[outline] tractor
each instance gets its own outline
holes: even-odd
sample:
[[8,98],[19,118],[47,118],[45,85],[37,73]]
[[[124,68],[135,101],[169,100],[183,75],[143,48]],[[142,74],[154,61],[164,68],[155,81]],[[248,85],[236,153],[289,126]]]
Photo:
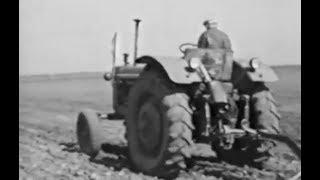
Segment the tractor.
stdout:
[[195,144],[200,143],[208,144],[217,154],[220,158],[237,159],[227,153],[232,150],[247,151],[238,156],[244,157],[248,160],[258,158],[260,154],[254,151],[257,147],[270,139],[288,142],[288,143],[300,158],[300,149],[290,138],[282,136],[279,124],[280,116],[277,110],[276,103],[266,83],[277,81],[278,77],[270,67],[262,63],[258,58],[244,59],[235,59],[232,52],[221,49],[202,49],[191,43],[184,43],[178,48],[182,53],[182,57],[160,57],[148,55],[137,57],[137,47],[139,19],[135,19],[135,39],[134,60],[133,64],[128,63],[128,54],[124,54],[124,66],[115,66],[115,49],[114,54],[112,72],[104,74],[104,79],[112,82],[113,92],[113,106],[114,112],[107,114],[99,113],[89,109],[84,110],[79,113],[77,124],[77,137],[81,150],[92,157],[96,156],[100,150],[103,143],[100,123],[102,119],[112,120],[123,119],[126,130],[125,136],[128,146],[128,158],[133,169],[151,175],[164,176],[181,168],[185,168],[187,160],[192,156],[192,150]]

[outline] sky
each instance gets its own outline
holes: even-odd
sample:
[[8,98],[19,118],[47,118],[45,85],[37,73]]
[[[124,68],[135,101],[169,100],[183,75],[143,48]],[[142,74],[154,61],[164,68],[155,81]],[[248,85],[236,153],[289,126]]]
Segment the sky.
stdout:
[[122,64],[122,53],[129,53],[131,58],[133,57],[134,34],[134,18],[143,19],[140,24],[138,56],[145,55],[182,56],[177,46],[186,42],[196,43],[201,33],[205,30],[202,24],[205,19],[215,19],[218,23],[221,30],[228,34],[231,40],[235,57],[243,58],[258,57],[267,65],[301,64],[301,0],[200,0],[196,1],[192,0],[19,0],[19,75],[34,74],[47,74],[77,72],[110,71],[112,62],[111,50],[112,46],[111,42],[114,32],[118,33],[117,57],[117,64]]

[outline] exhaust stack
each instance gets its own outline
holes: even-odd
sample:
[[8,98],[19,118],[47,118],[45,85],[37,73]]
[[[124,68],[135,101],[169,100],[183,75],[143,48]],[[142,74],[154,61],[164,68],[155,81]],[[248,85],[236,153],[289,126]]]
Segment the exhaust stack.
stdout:
[[133,65],[137,64],[135,62],[137,58],[138,43],[138,36],[139,24],[141,20],[139,19],[134,19],[135,23],[135,34],[134,49],[134,61]]

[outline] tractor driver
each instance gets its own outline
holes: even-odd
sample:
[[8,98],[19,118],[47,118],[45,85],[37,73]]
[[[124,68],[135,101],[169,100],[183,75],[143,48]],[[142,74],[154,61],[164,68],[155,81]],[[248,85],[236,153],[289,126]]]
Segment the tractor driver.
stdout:
[[[217,22],[216,22],[212,20],[206,20],[203,24],[206,28],[207,30],[201,34],[201,35],[198,42],[198,48],[209,49],[219,49],[226,50],[228,56],[224,56],[227,58],[231,60],[227,62],[232,63],[232,54],[231,43],[229,37],[223,32],[217,29]],[[220,83],[215,80],[213,80],[216,88],[215,87],[214,91],[219,92],[221,92],[220,96],[221,95],[225,97],[220,99],[222,100],[218,102],[216,102],[215,106],[216,110],[214,111],[218,111],[221,112],[221,110],[225,111],[229,111],[228,102],[226,96],[227,96],[220,86],[221,86]],[[203,104],[204,102],[200,100],[199,102],[194,102],[198,104],[198,107],[204,107],[200,109],[199,110],[199,114],[198,116],[196,115],[199,120],[194,122],[195,126],[199,129],[200,129],[200,132],[205,132],[206,126],[206,117],[202,115],[205,114],[205,109]],[[201,140],[203,135],[199,134],[195,134],[194,136]],[[209,68],[208,71],[210,75],[210,70],[215,71],[214,67],[213,69]],[[213,60],[209,56],[209,61]],[[231,64],[230,67],[232,66]],[[232,73],[227,73],[230,74]]]
[[202,48],[219,49],[224,49],[232,52],[231,43],[231,42],[227,34],[223,32],[217,28],[218,24],[218,23],[212,20],[205,20],[203,24],[206,28],[207,30],[201,34],[201,35],[198,42],[198,48]]

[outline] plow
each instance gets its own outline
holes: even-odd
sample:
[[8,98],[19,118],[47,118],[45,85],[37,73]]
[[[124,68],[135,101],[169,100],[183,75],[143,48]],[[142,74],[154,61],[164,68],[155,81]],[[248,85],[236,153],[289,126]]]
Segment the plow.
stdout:
[[[209,49],[197,48],[193,43],[184,43],[179,48],[183,55],[182,57],[162,57],[147,55],[138,57],[138,28],[141,20],[135,18],[135,41],[133,63],[128,63],[128,53],[124,54],[124,66],[115,66],[116,56],[116,34],[113,40],[113,63],[112,72],[104,74],[104,79],[111,82],[113,89],[113,113],[99,113],[92,110],[86,110],[79,113],[77,124],[77,136],[81,150],[94,158],[100,150],[103,143],[103,134],[100,126],[101,120],[115,120],[122,119],[126,128],[125,137],[128,143],[128,156],[132,169],[154,176],[167,177],[185,167],[185,162],[193,156],[190,150],[195,143],[208,143],[221,159],[227,156],[225,152],[232,150],[241,151],[252,148],[253,141],[259,143],[253,147],[259,147],[268,141],[285,143],[301,160],[301,149],[294,140],[287,136],[281,134],[281,130],[279,125],[280,115],[277,110],[273,96],[265,83],[277,81],[278,77],[272,69],[261,62],[258,58],[244,59],[235,59],[232,52],[221,49]],[[261,152],[255,149],[247,152],[248,156],[247,161],[252,162],[261,157],[268,159],[267,153],[268,149]],[[289,180],[300,179],[301,173],[300,171]]]

